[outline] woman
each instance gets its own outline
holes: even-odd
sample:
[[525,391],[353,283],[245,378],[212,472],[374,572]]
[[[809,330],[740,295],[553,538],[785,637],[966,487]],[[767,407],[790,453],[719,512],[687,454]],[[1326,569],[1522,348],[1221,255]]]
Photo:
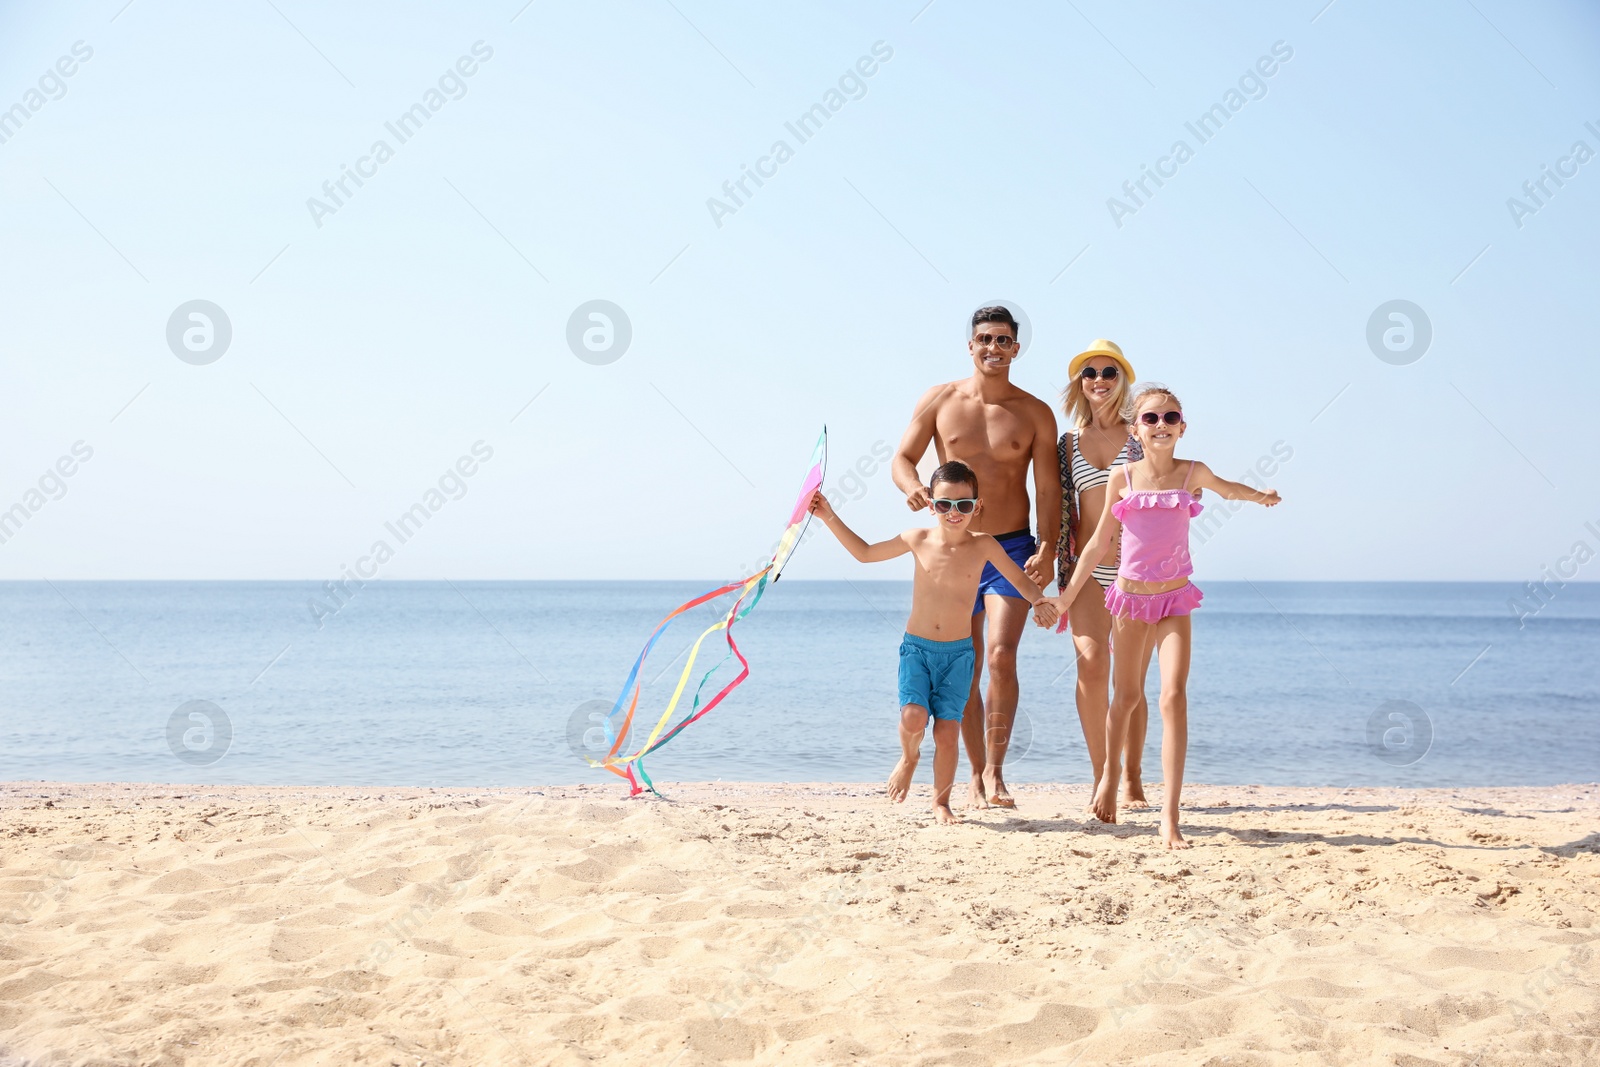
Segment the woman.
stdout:
[[[1099,338],[1069,363],[1070,384],[1062,391],[1068,429],[1058,440],[1058,456],[1063,494],[1063,514],[1058,552],[1059,589],[1065,590],[1078,559],[1078,547],[1088,543],[1100,521],[1112,468],[1144,456],[1138,441],[1130,432],[1125,410],[1135,372],[1117,344]],[[1093,767],[1094,789],[1098,788],[1106,757],[1105,742],[1111,673],[1110,616],[1104,602],[1104,590],[1116,579],[1117,555],[1113,552],[1070,606],[1069,616],[1077,660],[1076,706]],[[1147,806],[1140,777],[1149,706],[1142,695],[1129,721],[1123,758],[1123,804],[1130,808]],[[1146,649],[1139,677],[1147,674],[1150,655]]]

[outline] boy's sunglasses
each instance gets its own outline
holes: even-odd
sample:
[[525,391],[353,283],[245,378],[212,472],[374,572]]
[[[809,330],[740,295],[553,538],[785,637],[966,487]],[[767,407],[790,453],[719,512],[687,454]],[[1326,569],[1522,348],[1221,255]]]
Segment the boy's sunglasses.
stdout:
[[1082,369],[1080,378],[1093,381],[1097,378],[1107,381],[1114,381],[1118,376],[1118,368],[1114,366],[1109,366],[1097,372],[1096,368],[1086,366]]
[[987,333],[974,334],[973,340],[979,345],[986,347],[996,347],[1003,350],[1009,349],[1016,344],[1016,339],[1008,335],[994,335]]
[[939,514],[946,514],[953,508],[961,514],[969,514],[973,512],[977,504],[976,498],[969,498],[956,500],[939,498],[935,498],[931,502],[932,509]]
[[1148,425],[1154,425],[1163,421],[1168,425],[1176,425],[1183,420],[1182,412],[1178,410],[1170,410],[1163,413],[1159,413],[1152,411],[1143,412],[1140,416],[1140,421]]

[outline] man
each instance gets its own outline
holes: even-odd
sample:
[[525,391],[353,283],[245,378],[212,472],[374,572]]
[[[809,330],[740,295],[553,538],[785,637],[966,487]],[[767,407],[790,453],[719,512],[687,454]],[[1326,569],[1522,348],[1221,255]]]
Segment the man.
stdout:
[[[974,369],[969,378],[932,387],[920,399],[893,460],[893,478],[913,512],[929,507],[929,490],[921,484],[915,467],[932,441],[940,464],[958,460],[971,467],[980,482],[984,502],[971,529],[994,535],[1032,581],[1044,589],[1054,580],[1061,502],[1055,417],[1049,405],[1010,382],[1009,369],[1018,357],[1020,340],[1015,316],[1001,305],[976,310],[968,346]],[[1003,767],[1018,703],[1016,652],[1029,612],[1028,600],[991,566],[986,567],[972,617],[972,635],[978,664],[988,666],[987,708],[979,690],[981,669],[975,672],[962,720],[962,733],[972,770],[969,805],[1015,807],[1003,779]],[[1039,541],[1030,534],[1028,476],[1031,463]]]

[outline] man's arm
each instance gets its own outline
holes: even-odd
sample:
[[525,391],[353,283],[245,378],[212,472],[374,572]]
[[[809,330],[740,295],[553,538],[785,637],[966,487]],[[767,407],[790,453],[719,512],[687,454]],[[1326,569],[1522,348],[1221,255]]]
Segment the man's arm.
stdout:
[[929,389],[919,400],[895,454],[892,464],[892,478],[896,486],[905,494],[908,507],[914,512],[928,508],[930,497],[927,487],[921,485],[916,467],[934,437],[937,403],[946,386],[940,385]]
[[869,544],[846,525],[838,516],[819,489],[814,495],[808,509],[820,518],[848,552],[857,560],[865,563],[887,561],[910,551],[910,546],[902,534],[885,541]]
[[1057,425],[1053,411],[1041,401],[1037,401],[1033,418],[1035,434],[1032,457],[1038,550],[1026,563],[1024,569],[1039,586],[1045,587],[1055,580],[1055,565],[1060,529],[1062,494],[1058,453]]

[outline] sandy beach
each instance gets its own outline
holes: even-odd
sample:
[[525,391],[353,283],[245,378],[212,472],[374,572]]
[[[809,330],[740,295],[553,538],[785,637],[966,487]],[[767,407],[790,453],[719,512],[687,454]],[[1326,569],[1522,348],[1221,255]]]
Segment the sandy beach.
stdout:
[[694,785],[669,788],[670,800],[626,799],[612,786],[487,790],[7,784],[0,793],[0,1064],[294,1065],[860,1063],[1263,1065],[1296,1064],[1498,1065],[1600,1063],[1600,964],[1594,946],[1600,901],[1600,786],[1432,790],[1191,787],[1185,821],[1191,852],[1162,851],[1152,810],[1111,829],[1084,821],[1085,786],[1021,786],[1018,812],[976,811],[958,828],[932,825],[923,781],[907,806],[889,806],[875,785]]

